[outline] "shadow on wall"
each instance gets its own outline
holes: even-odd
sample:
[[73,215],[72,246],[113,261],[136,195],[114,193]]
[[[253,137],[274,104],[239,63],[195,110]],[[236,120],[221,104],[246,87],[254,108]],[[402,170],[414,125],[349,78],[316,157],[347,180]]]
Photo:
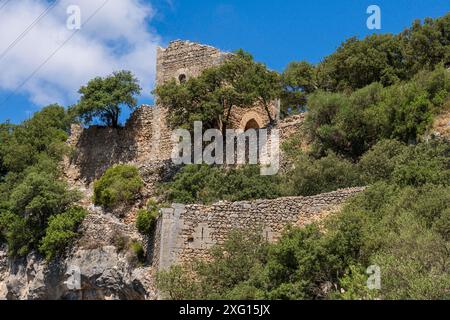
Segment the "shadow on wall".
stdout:
[[122,163],[126,163],[134,160],[137,156],[137,149],[135,137],[129,133],[128,128],[113,128],[93,126],[87,129],[83,129],[75,146],[74,152],[71,158],[71,164],[76,165],[79,170],[79,179],[89,184],[100,177],[108,168],[115,164]]

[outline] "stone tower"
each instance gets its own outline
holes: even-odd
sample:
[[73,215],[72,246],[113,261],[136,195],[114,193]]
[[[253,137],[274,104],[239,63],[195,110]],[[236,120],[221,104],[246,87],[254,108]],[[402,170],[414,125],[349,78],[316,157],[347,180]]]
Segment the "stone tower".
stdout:
[[[199,76],[205,69],[219,65],[232,55],[232,53],[221,52],[219,49],[209,46],[187,41],[176,40],[171,42],[167,48],[158,47],[157,55],[156,85],[161,85],[173,79],[180,83],[186,81],[190,78]],[[263,106],[256,105],[250,108],[242,108],[234,107],[230,121],[230,128],[243,130],[263,128],[269,124],[269,118]],[[279,110],[279,101],[274,101],[270,107],[272,118],[277,118],[277,110]]]
[[186,81],[190,78],[199,76],[203,70],[218,65],[223,62],[226,58],[232,55],[229,53],[224,53],[213,47],[199,44],[188,41],[175,40],[171,42],[167,48],[163,48],[159,47],[157,50],[157,66],[156,85],[160,85],[170,80],[175,79],[180,82]]

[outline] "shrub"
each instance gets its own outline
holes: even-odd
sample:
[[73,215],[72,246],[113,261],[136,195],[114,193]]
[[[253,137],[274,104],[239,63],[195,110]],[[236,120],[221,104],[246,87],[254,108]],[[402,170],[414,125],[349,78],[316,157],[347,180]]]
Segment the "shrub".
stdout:
[[441,215],[434,221],[433,226],[433,230],[442,236],[442,238],[446,240],[446,241],[450,241],[450,208],[448,208],[444,211],[443,211]]
[[278,197],[280,195],[279,186],[279,178],[276,176],[261,176],[259,166],[251,165],[245,166],[240,168],[226,169],[219,167],[204,165],[187,165],[174,177],[173,181],[165,185],[167,192],[167,200],[171,202],[184,203],[212,203],[220,200],[237,201],[257,199],[269,199]]
[[136,226],[139,232],[144,235],[149,235],[153,232],[159,213],[158,209],[156,208],[152,208],[148,209],[142,209],[138,211],[136,222]]
[[117,230],[115,230],[112,236],[112,243],[116,248],[118,253],[122,253],[123,252],[129,248],[130,238],[122,233],[121,231]]
[[[168,270],[157,273],[157,283],[158,287],[167,298],[179,300],[186,299],[242,299],[242,295],[254,299],[258,297],[258,290],[251,290],[255,287],[251,284],[253,276],[257,278],[263,276],[262,265],[265,259],[267,252],[267,243],[261,235],[261,232],[257,232],[253,229],[249,229],[242,231],[235,231],[230,233],[228,238],[225,242],[210,249],[211,261],[197,261],[191,265],[181,266],[173,266]],[[249,286],[243,286],[244,283]]]
[[137,168],[130,165],[115,165],[107,170],[101,178],[94,183],[94,203],[108,208],[113,208],[123,204],[127,204],[134,199],[144,185],[144,183],[140,176]]
[[407,148],[406,145],[396,140],[383,140],[377,144],[362,157],[358,165],[364,180],[368,183],[373,183],[377,181],[386,180],[384,181],[390,180],[396,167],[401,161]]
[[329,155],[319,160],[303,155],[298,158],[293,169],[286,174],[286,178],[287,182],[284,186],[284,193],[287,195],[300,195],[307,196],[334,191],[341,188],[351,187],[361,185],[359,174],[355,165],[348,161],[330,152]]
[[345,276],[340,279],[340,285],[342,289],[340,292],[332,292],[330,296],[334,300],[335,299],[348,300],[374,300],[378,298],[379,292],[376,290],[370,290],[367,284],[367,280],[368,280],[365,268],[360,265],[351,265],[349,269]]
[[130,245],[130,247],[133,253],[137,259],[139,263],[141,263],[145,262],[145,251],[141,243],[137,241],[132,241]]
[[10,212],[3,212],[1,213],[0,214],[0,243],[6,242],[6,238],[5,238],[8,228],[12,222],[15,218],[15,215]]
[[447,185],[450,180],[450,169],[447,164],[449,160],[450,143],[443,141],[424,142],[417,145],[408,146],[395,140],[385,140],[380,142],[364,155],[358,165],[360,171],[365,183],[374,183],[378,181],[385,181],[392,182],[401,186],[420,186],[429,183]]
[[45,236],[42,240],[39,249],[45,255],[47,260],[50,260],[62,252],[73,240],[77,235],[77,229],[87,214],[87,212],[81,208],[75,207],[62,214],[53,216],[49,220],[49,221]]
[[29,251],[32,247],[35,237],[34,233],[26,219],[18,215],[8,212],[0,214],[0,230],[2,234],[2,237],[6,242],[8,246],[8,251],[10,256],[15,257],[25,256]]
[[400,163],[395,169],[392,175],[392,181],[401,186],[421,186],[430,183],[434,184],[449,185],[450,179],[450,168],[449,164],[450,156],[450,142],[434,142],[432,143],[422,143],[416,146],[410,146],[406,151],[404,156],[405,160]]
[[199,289],[195,282],[190,275],[190,270],[186,270],[182,266],[178,265],[170,266],[170,269],[161,271],[157,273],[156,277],[156,281],[158,289],[163,293],[165,299],[176,300],[190,300],[199,299]]

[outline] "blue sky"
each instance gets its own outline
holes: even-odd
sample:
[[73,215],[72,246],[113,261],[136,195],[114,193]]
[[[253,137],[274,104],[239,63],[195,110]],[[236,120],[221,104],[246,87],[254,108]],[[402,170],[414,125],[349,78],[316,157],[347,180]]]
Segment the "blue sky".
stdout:
[[[135,72],[142,82],[144,93],[139,99],[141,103],[152,103],[151,91],[154,77],[154,50],[157,45],[166,45],[172,39],[186,39],[212,45],[227,51],[243,48],[253,54],[256,60],[266,63],[270,68],[281,71],[290,61],[305,60],[316,63],[335,50],[340,43],[351,36],[363,37],[373,32],[366,27],[368,5],[377,4],[382,10],[382,30],[375,32],[398,33],[408,27],[416,18],[438,17],[450,12],[450,0],[342,0],[338,1],[314,0],[271,1],[267,0],[226,1],[204,0],[111,0],[73,40],[70,44],[60,51],[22,87],[16,89],[54,50],[65,36],[66,32],[54,30],[66,19],[64,4],[65,0],[61,0],[60,7],[55,9],[47,16],[17,45],[9,51],[7,57],[0,60],[0,69],[6,70],[0,77],[0,122],[10,119],[14,123],[22,121],[47,103],[56,102],[67,106],[77,102],[77,88],[95,75],[105,75],[115,69],[129,69]],[[46,7],[49,1],[39,0],[21,0],[23,5],[8,5],[0,14],[0,27],[3,31],[2,18],[28,14],[30,23],[23,19],[25,23],[10,26],[10,37],[0,34],[0,54]],[[79,3],[85,18],[95,11],[94,4],[100,5],[103,0],[74,0],[66,3]],[[55,38],[56,43],[46,42]],[[0,5],[6,0],[0,0]]]

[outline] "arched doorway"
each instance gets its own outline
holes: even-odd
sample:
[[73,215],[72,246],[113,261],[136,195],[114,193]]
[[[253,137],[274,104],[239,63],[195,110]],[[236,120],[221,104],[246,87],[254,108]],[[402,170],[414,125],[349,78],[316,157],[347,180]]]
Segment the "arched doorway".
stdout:
[[244,131],[245,145],[245,162],[248,164],[257,164],[259,161],[259,129],[261,129],[263,123],[260,116],[256,112],[250,111],[244,115],[241,121],[240,129]]
[[187,76],[184,74],[180,74],[178,78],[179,79],[179,83],[182,84],[186,82],[187,80]]
[[264,127],[264,122],[261,115],[258,113],[254,111],[249,111],[243,115],[240,122],[239,129],[246,131],[252,129],[260,129]]
[[249,120],[245,126],[244,131],[246,131],[252,129],[260,129],[260,127],[258,123],[255,119],[250,119],[252,120]]

